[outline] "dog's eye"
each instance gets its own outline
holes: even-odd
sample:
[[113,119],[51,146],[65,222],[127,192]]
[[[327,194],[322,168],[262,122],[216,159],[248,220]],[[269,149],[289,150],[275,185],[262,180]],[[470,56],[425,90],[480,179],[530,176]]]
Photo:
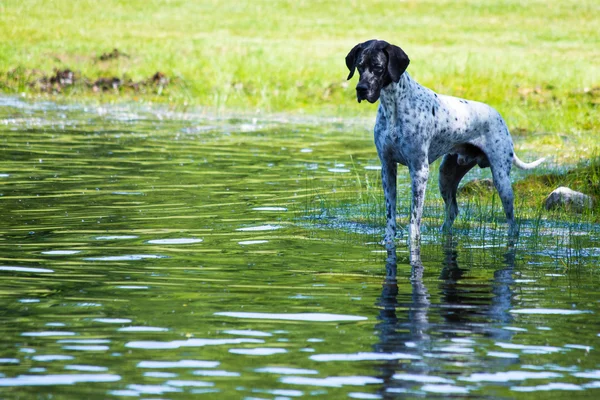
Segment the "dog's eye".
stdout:
[[373,65],[373,71],[377,73],[383,72],[383,67],[379,65],[375,65],[374,67]]

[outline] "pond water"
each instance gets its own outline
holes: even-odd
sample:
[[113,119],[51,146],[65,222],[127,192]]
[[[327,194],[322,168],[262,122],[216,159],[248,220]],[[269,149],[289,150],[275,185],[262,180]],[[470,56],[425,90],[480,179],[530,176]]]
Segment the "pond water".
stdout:
[[[1,305],[0,398],[226,398],[237,399],[447,397],[526,398],[575,396],[592,398],[600,395],[600,273],[600,227],[584,223],[566,224],[549,220],[523,220],[520,241],[507,247],[504,225],[486,217],[496,211],[487,209],[451,238],[435,234],[442,208],[431,183],[420,264],[409,265],[403,238],[399,240],[396,280],[386,278],[386,255],[379,243],[383,234],[377,160],[368,124],[319,119],[267,118],[227,118],[138,107],[66,107],[48,103],[29,104],[14,98],[0,98],[0,299]],[[405,221],[407,174],[402,168],[400,218]]]

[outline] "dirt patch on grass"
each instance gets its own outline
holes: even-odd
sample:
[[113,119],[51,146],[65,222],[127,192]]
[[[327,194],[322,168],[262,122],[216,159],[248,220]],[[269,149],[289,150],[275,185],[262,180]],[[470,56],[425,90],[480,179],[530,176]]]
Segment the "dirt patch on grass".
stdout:
[[129,58],[130,56],[124,52],[120,51],[116,48],[114,48],[111,52],[105,53],[104,53],[98,57],[99,62],[100,61],[106,61],[113,60],[121,58]]
[[147,78],[139,80],[134,80],[125,76],[105,76],[91,77],[83,76],[78,72],[67,68],[55,69],[51,74],[38,70],[19,67],[6,72],[0,72],[0,89],[4,91],[21,91],[27,88],[40,92],[58,94],[73,90],[97,92],[104,92],[111,91],[117,93],[126,91],[137,92],[154,92],[160,94],[171,81],[165,74],[159,71]]
[[[35,69],[30,69],[19,67],[6,71],[0,71],[0,91],[14,92],[33,91],[45,93],[58,94],[69,92],[91,92],[95,93],[102,92],[109,92],[117,94],[121,92],[148,93],[160,94],[173,81],[164,73],[159,71],[144,79],[134,80],[126,75],[118,76],[103,72],[97,72],[98,76],[86,76],[74,69],[66,67],[64,61],[57,59],[61,66],[54,68],[51,73]],[[96,63],[101,63],[105,66],[116,60],[131,56],[115,47],[112,51],[103,53],[98,56],[94,56],[89,62]]]

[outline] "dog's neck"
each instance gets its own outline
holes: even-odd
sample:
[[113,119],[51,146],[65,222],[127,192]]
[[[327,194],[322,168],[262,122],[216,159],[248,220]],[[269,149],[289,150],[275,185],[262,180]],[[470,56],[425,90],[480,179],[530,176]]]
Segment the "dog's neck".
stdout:
[[408,73],[404,72],[400,77],[399,82],[393,82],[381,90],[380,98],[380,102],[389,125],[391,127],[395,126],[397,119],[397,114],[399,107],[399,103],[402,103],[408,96],[411,92],[411,87],[414,83],[414,82]]

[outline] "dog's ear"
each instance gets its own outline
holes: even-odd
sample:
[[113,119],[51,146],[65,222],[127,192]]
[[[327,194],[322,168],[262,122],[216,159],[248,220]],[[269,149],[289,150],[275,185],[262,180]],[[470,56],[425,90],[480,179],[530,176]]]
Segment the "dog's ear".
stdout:
[[409,58],[403,50],[399,47],[388,43],[384,50],[388,57],[388,73],[393,81],[396,83],[400,80],[400,77],[404,72],[407,68],[410,62]]
[[345,59],[346,65],[350,72],[346,80],[350,80],[353,76],[355,71],[356,65],[356,61],[359,55],[363,48],[364,43],[360,43],[354,47],[348,54]]

